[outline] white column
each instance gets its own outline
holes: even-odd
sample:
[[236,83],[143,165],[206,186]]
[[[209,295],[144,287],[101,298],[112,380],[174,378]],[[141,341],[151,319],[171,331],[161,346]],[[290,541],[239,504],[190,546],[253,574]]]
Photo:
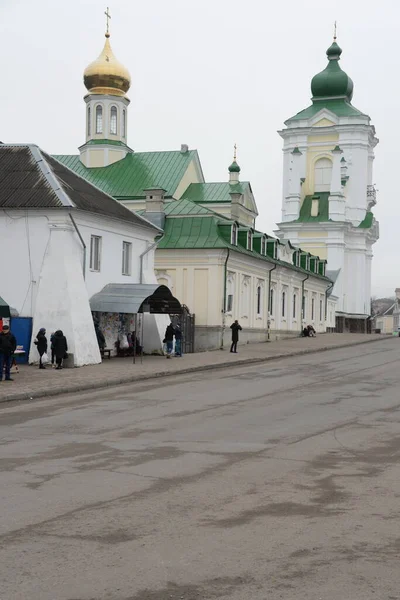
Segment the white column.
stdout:
[[329,201],[329,218],[334,221],[345,221],[345,200],[342,193],[341,176],[341,159],[342,151],[337,145],[332,152],[333,158],[333,165]]
[[300,171],[302,152],[296,147],[293,151],[290,156],[289,180],[288,185],[288,194],[285,198],[285,208],[283,218],[284,221],[293,221],[299,219],[301,200],[301,186]]

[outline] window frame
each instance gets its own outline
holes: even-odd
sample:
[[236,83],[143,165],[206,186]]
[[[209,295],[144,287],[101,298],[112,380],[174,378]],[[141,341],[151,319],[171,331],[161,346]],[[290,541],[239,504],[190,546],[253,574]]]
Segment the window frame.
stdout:
[[270,316],[273,317],[274,313],[274,288],[272,288],[270,289],[269,298],[269,308],[268,306]]
[[126,136],[126,110],[124,107],[122,114],[122,136],[125,140]]
[[282,301],[281,312],[282,318],[286,318],[286,293],[284,290],[282,293]]
[[238,228],[236,223],[233,223],[231,227],[231,245],[237,246],[238,242]]
[[101,104],[97,104],[96,106],[95,113],[95,133],[98,134],[103,134],[104,125],[103,120],[103,108]]
[[90,137],[91,135],[91,108],[92,107],[88,106],[87,111],[87,136]]
[[[110,120],[109,129],[110,135],[118,135],[118,110],[116,106],[112,105],[110,108]],[[113,130],[113,125],[115,125],[115,130]]]
[[124,241],[122,243],[122,276],[131,276],[132,272],[132,242]]
[[296,319],[296,309],[297,299],[297,295],[295,292],[293,295],[293,303],[292,318],[295,319]]
[[256,294],[256,304],[257,316],[260,317],[262,316],[262,287],[260,283],[257,285]]
[[89,265],[90,271],[95,272],[101,272],[101,263],[102,241],[102,236],[95,235],[91,235],[90,246],[90,254]]

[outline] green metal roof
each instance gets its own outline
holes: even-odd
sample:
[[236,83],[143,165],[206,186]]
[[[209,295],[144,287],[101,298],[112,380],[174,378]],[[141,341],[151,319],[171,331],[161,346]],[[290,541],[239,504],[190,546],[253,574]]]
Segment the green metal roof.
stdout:
[[250,182],[242,182],[234,184],[230,184],[229,182],[222,182],[218,183],[191,183],[184,193],[182,197],[196,203],[208,203],[231,202],[230,192],[239,193],[244,193],[248,188],[251,193]]
[[308,119],[312,117],[322,109],[326,108],[339,117],[354,116],[362,116],[369,117],[357,109],[348,101],[344,99],[333,99],[331,100],[315,100],[312,105],[296,114],[285,122],[285,124],[290,121],[297,120]]
[[145,197],[144,189],[156,186],[164,188],[167,196],[172,196],[175,192],[185,173],[191,161],[195,160],[201,169],[196,149],[184,153],[177,151],[130,153],[124,158],[106,167],[92,168],[87,168],[82,164],[79,155],[56,155],[55,158],[82,177],[116,199],[133,199]]
[[368,229],[372,227],[374,218],[373,214],[371,211],[367,211],[365,217],[358,227]]
[[[300,215],[296,222],[324,222],[329,221],[329,192],[320,192],[313,195],[308,195],[304,197],[303,203],[300,210]],[[319,212],[318,216],[311,216],[312,199],[319,199]]]

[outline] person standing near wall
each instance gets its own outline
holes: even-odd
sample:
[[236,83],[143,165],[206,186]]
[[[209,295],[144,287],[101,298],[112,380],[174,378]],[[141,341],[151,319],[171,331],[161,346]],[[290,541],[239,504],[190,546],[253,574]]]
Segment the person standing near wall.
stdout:
[[166,344],[167,348],[167,359],[171,358],[171,356],[173,348],[173,340],[175,331],[171,323],[167,326],[165,333],[164,342]]
[[12,381],[10,374],[11,369],[12,357],[16,349],[17,344],[15,336],[12,334],[8,325],[4,325],[1,333],[0,334],[0,381],[4,380],[3,379],[3,374],[5,369],[5,381]]
[[237,319],[235,321],[230,327],[232,331],[232,342],[230,352],[233,353],[237,353],[237,344],[239,340],[239,333],[242,329]]
[[63,361],[67,356],[68,347],[66,338],[61,330],[55,331],[53,342],[55,356],[57,365],[56,370],[61,370]]
[[46,335],[46,330],[45,328],[41,328],[38,333],[34,342],[37,347],[38,352],[40,357],[39,364],[39,369],[45,369],[45,365],[43,363],[42,358],[43,360],[43,355],[48,352],[47,351],[48,345]]

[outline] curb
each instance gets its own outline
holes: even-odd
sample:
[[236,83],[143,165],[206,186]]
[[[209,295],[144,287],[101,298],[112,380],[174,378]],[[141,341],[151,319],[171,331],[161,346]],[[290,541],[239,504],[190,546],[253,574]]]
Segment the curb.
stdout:
[[0,404],[15,401],[31,400],[57,396],[68,394],[105,389],[138,381],[146,381],[160,377],[164,377],[177,376],[197,372],[225,369],[239,366],[259,364],[286,358],[342,349],[379,342],[393,338],[389,337],[358,341],[353,343],[334,346],[329,346],[313,349],[313,348],[281,354],[276,354],[270,357],[241,359],[234,362],[225,362],[217,364],[212,364],[195,367],[188,367],[178,371],[162,371],[141,375],[130,375],[119,379],[109,380],[93,385],[93,383],[71,385],[59,389],[51,388],[47,388],[33,392],[27,392],[11,394],[0,398]]

